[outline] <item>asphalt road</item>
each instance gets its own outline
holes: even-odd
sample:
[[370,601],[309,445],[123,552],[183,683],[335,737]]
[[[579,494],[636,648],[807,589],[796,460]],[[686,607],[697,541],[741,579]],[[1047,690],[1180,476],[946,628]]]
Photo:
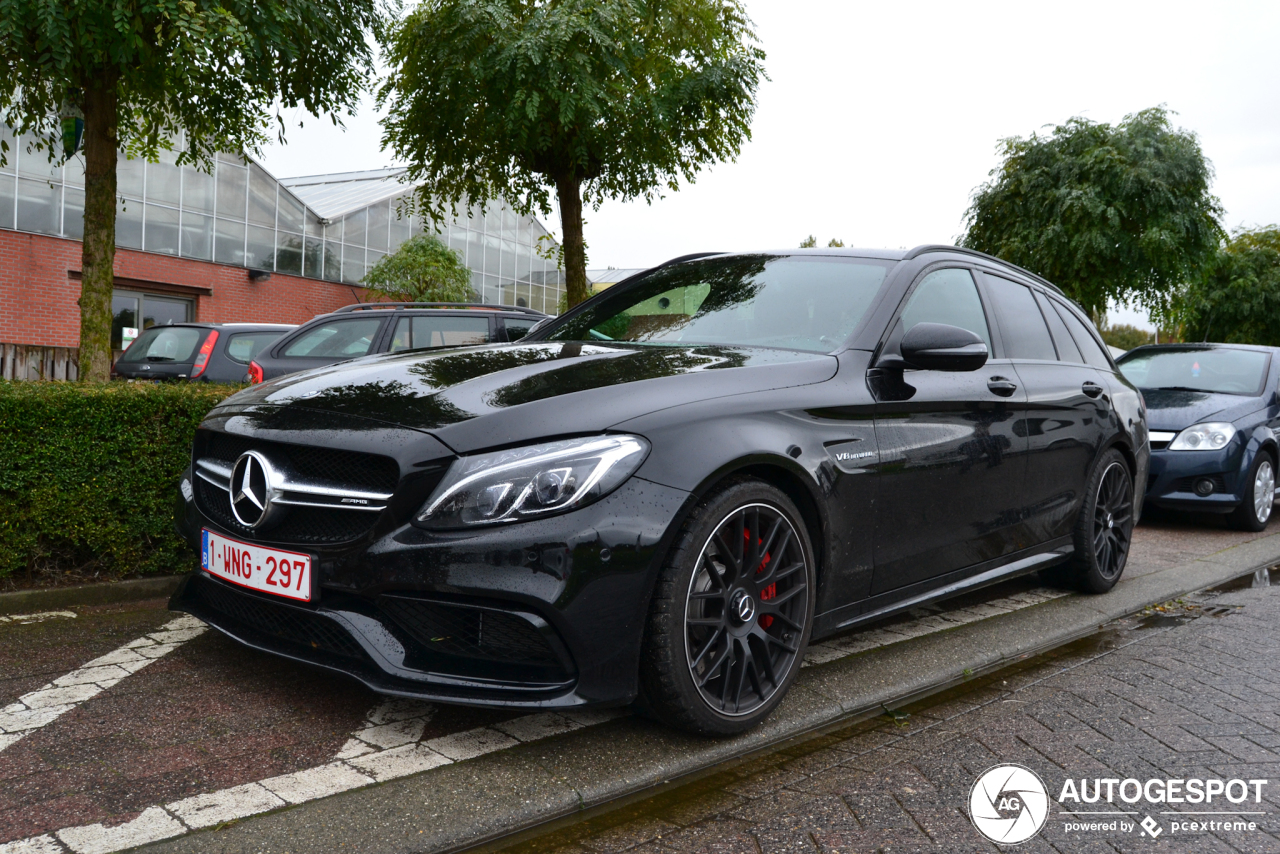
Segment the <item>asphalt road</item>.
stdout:
[[[157,840],[169,850],[443,850],[492,837],[750,751],[857,709],[859,702],[931,689],[945,668],[963,660],[964,643],[1019,652],[1059,635],[1083,608],[1093,608],[1083,625],[1098,624],[1097,601],[1132,604],[1191,572],[1227,575],[1280,556],[1280,538],[1229,531],[1217,521],[1149,517],[1136,532],[1134,551],[1120,589],[1095,601],[1037,587],[1034,578],[1012,582],[937,608],[928,608],[815,647],[795,696],[755,735],[724,743],[691,742],[640,720],[605,713],[523,715],[399,701],[387,702],[358,685],[244,649],[198,623],[166,612],[162,600],[84,608],[0,621],[0,852],[113,851]],[[539,786],[535,777],[548,773],[560,780],[583,777],[572,785]],[[392,805],[381,818],[370,817],[370,800]],[[834,712],[815,697],[837,697]],[[859,691],[841,689],[841,680],[857,682]],[[854,671],[874,667],[874,681]],[[978,656],[975,667],[998,663]]]

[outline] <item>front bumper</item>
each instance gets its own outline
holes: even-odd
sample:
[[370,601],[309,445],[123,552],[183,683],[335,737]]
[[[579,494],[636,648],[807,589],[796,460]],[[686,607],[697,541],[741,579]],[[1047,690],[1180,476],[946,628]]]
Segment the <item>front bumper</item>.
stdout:
[[[1241,503],[1244,447],[1234,442],[1220,451],[1186,451],[1152,450],[1146,495],[1147,503],[1169,509],[1203,512],[1230,513]],[[1195,482],[1206,478],[1214,482],[1214,491],[1202,497],[1194,491]]]
[[[475,532],[433,533],[405,524],[355,545],[310,548],[278,544],[312,553],[317,573],[317,595],[312,603],[289,602],[234,586],[199,570],[174,594],[169,607],[196,616],[239,642],[261,650],[347,674],[382,693],[470,705],[556,708],[589,705],[620,705],[634,700],[644,622],[669,531],[690,497],[687,493],[634,477],[604,499],[570,514]],[[180,503],[179,530],[198,550],[202,526],[245,541],[244,535],[219,524],[192,501]]]

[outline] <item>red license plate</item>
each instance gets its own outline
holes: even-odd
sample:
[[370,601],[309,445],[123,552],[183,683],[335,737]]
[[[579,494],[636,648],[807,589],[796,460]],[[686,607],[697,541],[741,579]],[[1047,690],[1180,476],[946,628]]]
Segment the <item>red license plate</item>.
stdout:
[[232,583],[255,590],[301,601],[312,601],[311,577],[312,561],[311,555],[245,543],[203,528],[202,539],[202,567],[211,574]]

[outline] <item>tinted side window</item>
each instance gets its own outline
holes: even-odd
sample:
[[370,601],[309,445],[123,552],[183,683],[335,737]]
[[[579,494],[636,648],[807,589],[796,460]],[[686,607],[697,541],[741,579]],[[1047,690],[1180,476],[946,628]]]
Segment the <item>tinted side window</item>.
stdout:
[[1110,361],[1101,346],[1091,332],[1079,318],[1070,309],[1054,300],[1054,306],[1071,333],[1073,339],[1083,355],[1085,362],[1092,366],[1106,370],[1112,370]]
[[1079,363],[1083,363],[1084,359],[1062,320],[1046,298],[1040,294],[1036,294],[1036,300],[1049,326],[1061,361]]
[[450,316],[439,315],[435,316],[418,316],[402,318],[398,321],[390,352],[427,347],[460,346],[486,343],[489,336],[489,321],[487,316]]
[[963,328],[973,332],[981,337],[991,351],[991,340],[982,304],[971,273],[964,269],[945,269],[932,272],[925,276],[913,292],[901,317],[904,334],[916,325],[923,322],[946,324]]
[[226,346],[226,356],[234,361],[246,364],[256,356],[262,349],[282,336],[277,332],[251,332],[249,333],[238,333],[231,336]]
[[1050,334],[1032,293],[1028,287],[1004,278],[988,274],[986,278],[992,299],[996,305],[1006,357],[1017,359],[1057,360],[1057,356]]
[[288,345],[282,355],[288,357],[351,358],[366,355],[371,347],[382,322],[381,318],[353,318],[324,322],[306,331]]
[[505,318],[503,322],[506,330],[508,342],[513,342],[522,339],[539,320],[533,319],[521,319]]

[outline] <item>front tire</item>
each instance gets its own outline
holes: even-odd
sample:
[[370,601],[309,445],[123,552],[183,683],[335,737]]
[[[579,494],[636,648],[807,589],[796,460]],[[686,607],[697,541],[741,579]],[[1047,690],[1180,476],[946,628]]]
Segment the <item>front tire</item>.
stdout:
[[730,482],[699,505],[684,524],[661,572],[647,624],[640,674],[643,708],[666,724],[699,734],[722,736],[746,731],[765,719],[781,701],[797,674],[811,633],[815,594],[815,569],[810,540],[799,511],[785,493],[764,482],[744,479]]
[[1255,457],[1246,474],[1244,493],[1240,504],[1229,516],[1230,524],[1237,529],[1252,532],[1259,532],[1265,529],[1271,516],[1275,494],[1275,463],[1270,453],[1262,450]]
[[1127,562],[1135,522],[1133,478],[1126,460],[1120,452],[1113,448],[1105,452],[1091,474],[1073,532],[1074,551],[1069,562],[1053,569],[1048,573],[1050,580],[1092,593],[1105,593],[1113,588],[1121,576]]

